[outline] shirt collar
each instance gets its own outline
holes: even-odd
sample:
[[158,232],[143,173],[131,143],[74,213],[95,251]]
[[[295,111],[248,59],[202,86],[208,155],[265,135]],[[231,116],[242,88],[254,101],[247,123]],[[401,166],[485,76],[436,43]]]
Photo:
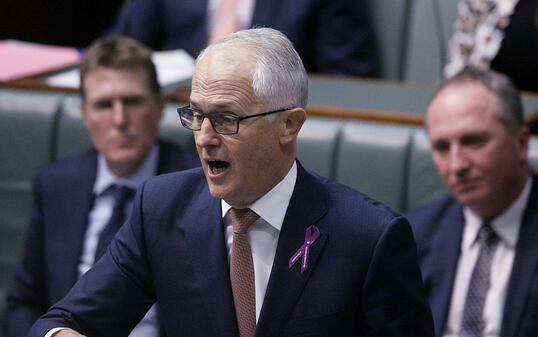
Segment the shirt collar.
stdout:
[[112,185],[126,186],[136,190],[140,184],[152,176],[156,174],[157,170],[159,151],[157,144],[155,144],[140,165],[130,176],[121,178],[115,176],[106,164],[106,160],[102,154],[98,155],[97,171],[96,178],[93,189],[94,194],[98,196],[104,192]]
[[[503,242],[509,247],[515,249],[519,234],[520,227],[523,215],[527,205],[532,183],[532,178],[529,176],[523,189],[517,199],[503,212],[491,221],[491,227]],[[464,238],[462,244],[464,249],[470,249],[476,240],[478,233],[483,221],[480,216],[473,212],[469,207],[465,207],[463,211],[465,220]]]
[[[268,192],[248,207],[259,215],[264,220],[279,231],[280,231],[295,185],[297,177],[297,166],[295,160],[294,163],[284,179],[282,180]],[[222,217],[224,217],[231,207],[230,205],[223,200],[221,200]]]

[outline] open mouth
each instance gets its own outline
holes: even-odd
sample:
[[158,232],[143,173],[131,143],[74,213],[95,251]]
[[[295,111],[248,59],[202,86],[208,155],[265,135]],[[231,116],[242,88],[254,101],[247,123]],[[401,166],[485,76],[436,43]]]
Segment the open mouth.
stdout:
[[216,174],[218,174],[224,172],[230,165],[231,164],[225,161],[213,160],[209,160],[208,163],[209,168],[211,173]]

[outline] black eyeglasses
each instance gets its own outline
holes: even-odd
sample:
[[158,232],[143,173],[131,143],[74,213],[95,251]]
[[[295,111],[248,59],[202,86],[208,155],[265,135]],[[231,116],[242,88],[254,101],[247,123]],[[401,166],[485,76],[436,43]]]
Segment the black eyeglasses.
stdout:
[[209,118],[214,131],[220,134],[229,135],[237,134],[239,130],[239,122],[245,119],[267,115],[284,111],[292,109],[291,108],[287,108],[246,116],[239,116],[229,113],[214,112],[212,113],[205,113],[194,110],[188,106],[176,108],[182,124],[186,128],[195,131],[199,131],[205,118]]

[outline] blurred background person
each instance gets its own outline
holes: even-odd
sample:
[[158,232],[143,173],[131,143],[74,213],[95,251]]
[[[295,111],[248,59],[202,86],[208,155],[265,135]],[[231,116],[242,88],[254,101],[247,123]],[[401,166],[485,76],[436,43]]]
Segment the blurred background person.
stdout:
[[527,337],[536,336],[538,321],[535,317],[538,300],[538,190],[536,174],[530,172],[527,156],[530,132],[524,123],[519,93],[507,77],[499,73],[466,68],[464,71],[442,84],[427,109],[426,126],[432,149],[433,160],[450,194],[438,200],[410,212],[406,215],[414,228],[422,274],[434,317],[436,336],[451,337],[480,336]]
[[130,36],[146,44],[155,50],[172,49],[184,49],[194,57],[211,42],[228,33],[241,29],[253,27],[269,27],[282,31],[291,41],[303,60],[307,72],[376,77],[378,73],[377,55],[369,20],[368,2],[364,0],[298,0],[290,1],[268,0],[198,0],[186,1],[168,0],[158,1],[132,0],[125,2],[115,25],[111,28],[110,33],[116,33]]
[[492,69],[503,73],[510,77],[519,90],[538,91],[538,0],[460,0],[458,4],[458,12],[454,27],[454,32],[448,44],[449,61],[444,70],[445,76],[451,77],[467,66],[475,67],[483,70]]
[[[80,276],[85,273],[104,252],[113,236],[128,214],[136,188],[152,175],[186,169],[199,165],[199,159],[195,154],[157,140],[158,128],[164,102],[161,96],[154,65],[150,57],[150,50],[133,39],[122,37],[112,37],[96,41],[88,50],[80,67],[81,87],[81,108],[84,121],[90,133],[95,148],[79,155],[48,165],[39,172],[34,180],[33,209],[22,263],[15,273],[13,287],[7,294],[8,306],[5,325],[5,337],[25,336],[36,319],[47,311],[49,307],[65,295]],[[156,309],[152,308],[130,336],[144,337],[159,336],[160,330]]]

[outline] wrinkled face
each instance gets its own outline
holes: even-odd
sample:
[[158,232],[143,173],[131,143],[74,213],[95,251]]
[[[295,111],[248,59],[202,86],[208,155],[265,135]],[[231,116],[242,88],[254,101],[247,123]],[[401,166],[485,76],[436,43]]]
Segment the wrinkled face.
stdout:
[[[216,198],[223,199],[235,208],[242,208],[249,205],[267,192],[283,178],[289,168],[284,168],[277,129],[279,115],[274,122],[267,117],[255,117],[241,121],[236,135],[222,135],[215,132],[207,118],[203,121],[201,131],[194,131],[196,145],[211,193]],[[206,113],[225,112],[241,116],[251,115],[264,112],[264,106],[256,97],[251,86],[253,63],[239,54],[235,60],[221,58],[219,52],[212,52],[204,56],[197,66],[193,78],[190,100],[192,109]]]
[[92,140],[97,150],[104,155],[108,166],[114,174],[121,177],[131,174],[143,160],[156,140],[158,129],[158,123],[162,113],[163,102],[150,89],[148,83],[148,76],[142,68],[115,69],[99,67],[88,72],[85,78],[84,87],[85,97],[81,106],[85,123],[90,132]]
[[527,174],[526,160],[528,135],[522,129],[514,134],[508,132],[502,123],[493,117],[492,110],[496,101],[494,95],[479,83],[470,83],[458,86],[452,85],[438,93],[428,108],[427,117],[427,126],[432,148],[434,161],[450,193],[463,204],[467,205],[481,216],[486,218],[496,216],[516,198],[524,184]]

